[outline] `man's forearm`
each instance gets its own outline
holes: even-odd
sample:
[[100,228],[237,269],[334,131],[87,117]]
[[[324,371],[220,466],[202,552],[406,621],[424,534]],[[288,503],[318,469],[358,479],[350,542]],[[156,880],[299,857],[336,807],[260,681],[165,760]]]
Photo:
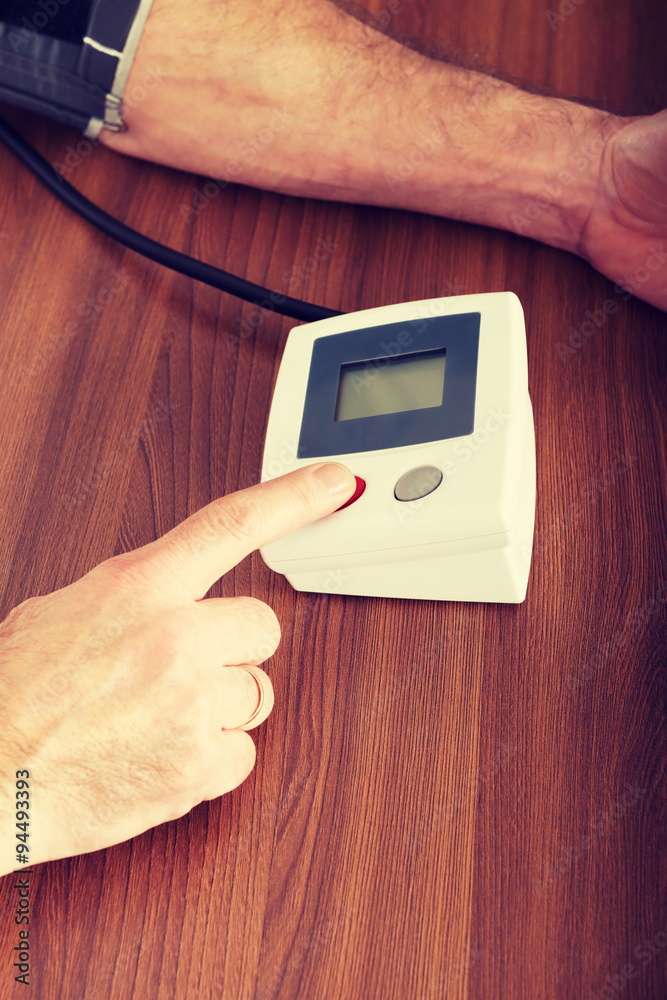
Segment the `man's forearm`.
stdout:
[[[386,53],[387,78],[377,92],[370,66],[367,87],[357,93],[356,107],[351,98],[337,100],[335,133],[340,142],[333,161],[324,148],[315,168],[321,175],[309,194],[418,211],[511,230],[575,252],[597,188],[600,161],[608,140],[625,122],[603,112],[567,101],[539,97],[490,77],[410,54],[413,65],[403,77],[390,71],[403,63],[392,44]],[[289,186],[290,193],[299,193],[298,188]]]
[[[128,132],[102,135],[104,143],[122,152],[216,178],[296,195],[409,209],[502,228],[581,254],[616,282],[646,267],[644,263],[667,234],[654,217],[654,207],[667,192],[667,133],[660,119],[621,118],[574,102],[530,94],[500,80],[427,58],[359,22],[325,0],[264,0],[260,7],[245,0],[202,0],[186,6],[182,0],[154,0],[123,103]],[[667,279],[651,272],[641,296],[667,309]]]
[[[429,59],[347,16],[330,4],[305,4],[296,15],[284,7],[270,52],[263,48],[261,22],[267,11],[244,3],[233,6],[219,24],[201,22],[202,37],[189,63],[174,52],[169,0],[156,0],[158,8],[142,58],[145,67],[158,66],[161,80],[150,95],[127,114],[130,134],[106,139],[110,145],[131,144],[133,126],[152,124],[155,153],[176,121],[180,122],[179,105],[189,106],[192,131],[170,157],[173,166],[292,194],[412,209],[520,231],[527,200],[540,199],[540,218],[530,222],[531,236],[574,250],[594,192],[599,161],[607,132],[619,127],[613,116],[569,102],[534,96],[493,78]],[[203,107],[219,108],[213,134],[197,121]],[[205,65],[217,68],[223,79],[201,71]],[[236,39],[237,53],[228,49],[230,31]],[[189,9],[196,23],[198,8]]]

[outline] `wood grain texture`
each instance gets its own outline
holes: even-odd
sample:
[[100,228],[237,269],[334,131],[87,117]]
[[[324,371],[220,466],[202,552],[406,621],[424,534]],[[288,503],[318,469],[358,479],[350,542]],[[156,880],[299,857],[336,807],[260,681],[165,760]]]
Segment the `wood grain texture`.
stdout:
[[[42,1000],[304,1000],[587,1000],[591,997],[654,1000],[667,996],[664,860],[658,852],[665,823],[664,718],[665,481],[665,315],[635,299],[625,302],[582,260],[511,234],[403,212],[299,200],[230,185],[189,221],[178,210],[202,179],[119,157],[98,146],[81,158],[70,180],[83,192],[124,221],[167,243],[280,291],[322,239],[336,246],[292,294],[344,310],[456,292],[515,290],[527,314],[530,385],[537,431],[538,501],[533,565],[527,599],[520,607],[298,595],[254,554],[214,587],[214,595],[250,594],[271,604],[282,622],[284,640],[268,666],[276,692],[275,710],[258,732],[256,770],[237,791],[111,850],[37,867],[32,878],[32,997]],[[249,335],[253,308],[159,268],[107,240],[58,203],[0,147],[0,354],[1,616],[26,597],[66,585],[109,556],[150,541],[217,496],[257,482],[271,390],[291,321],[270,315]],[[423,49],[444,52],[542,91],[569,95],[631,114],[667,106],[664,60],[665,15],[662,0],[586,0],[551,30],[542,5],[523,0],[476,0],[466,5],[404,0],[391,8],[376,0],[369,12],[392,10],[389,28]],[[26,995],[11,973],[16,895],[9,877],[0,883],[0,998]],[[7,108],[7,116],[53,162],[80,140],[65,128]],[[599,331],[563,362],[556,346],[610,297],[619,307]]]

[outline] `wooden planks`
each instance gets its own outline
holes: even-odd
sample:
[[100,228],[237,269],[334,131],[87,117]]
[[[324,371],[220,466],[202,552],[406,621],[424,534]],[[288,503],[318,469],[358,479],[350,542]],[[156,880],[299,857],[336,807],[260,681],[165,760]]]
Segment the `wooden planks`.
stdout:
[[[344,310],[449,292],[514,289],[524,304],[528,323],[530,380],[538,440],[538,507],[534,562],[527,600],[520,608],[297,595],[254,555],[212,589],[215,596],[250,593],[274,607],[282,623],[284,640],[269,666],[276,693],[275,712],[256,734],[257,768],[238,791],[107,852],[38,867],[32,878],[33,997],[75,1000],[150,998],[441,1000],[445,998],[573,998],[608,995],[654,1000],[667,993],[662,932],[667,928],[658,846],[664,819],[664,481],[665,315],[637,301],[622,302],[597,334],[562,361],[556,345],[612,295],[611,284],[576,258],[506,233],[405,213],[305,201],[230,186],[188,221],[178,208],[200,179],[91,148],[73,169],[72,183],[123,220],[178,248],[280,290],[287,274],[303,273],[297,295]],[[248,337],[251,308],[144,261],[96,234],[54,200],[0,147],[1,356],[0,439],[2,615],[26,597],[68,584],[108,555],[148,542],[215,497],[257,481],[270,394],[290,320],[270,316]],[[667,104],[658,43],[665,21],[659,3],[581,4],[552,30],[542,8],[520,0],[482,0],[466,7],[412,2],[392,6],[392,28],[423,46],[453,47],[469,62],[530,84],[635,113]],[[53,161],[80,140],[64,128],[9,110],[9,118]],[[0,997],[18,996],[6,960],[15,944],[11,879],[2,881]],[[333,250],[310,275],[303,266],[321,239]]]

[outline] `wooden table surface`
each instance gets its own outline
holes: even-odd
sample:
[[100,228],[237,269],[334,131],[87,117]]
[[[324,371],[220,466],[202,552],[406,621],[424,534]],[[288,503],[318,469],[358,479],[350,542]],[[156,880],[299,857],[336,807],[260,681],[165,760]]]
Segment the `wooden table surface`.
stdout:
[[[36,867],[31,882],[31,987],[13,983],[16,891],[9,876],[0,884],[0,996],[71,1000],[214,998],[229,1000],[373,1000],[661,998],[666,997],[667,917],[659,844],[665,822],[664,729],[665,480],[665,313],[614,292],[612,284],[575,257],[509,233],[403,212],[302,200],[231,185],[186,219],[201,178],[114,155],[56,124],[6,108],[5,113],[51,162],[74,156],[70,181],[108,211],[159,240],[280,291],[289,273],[303,275],[292,293],[342,311],[451,293],[514,290],[525,306],[530,388],[536,420],[538,493],[533,563],[526,602],[517,607],[297,594],[254,554],[213,588],[216,595],[250,594],[271,604],[282,622],[284,639],[268,667],[277,695],[272,717],[256,732],[257,767],[237,791],[113,849]],[[0,148],[0,347],[1,617],[24,598],[66,585],[109,556],[150,541],[214,498],[257,482],[272,386],[292,321],[268,314],[254,336],[245,335],[253,308],[150,263],[102,236],[56,201],[4,148]],[[521,0],[474,0],[465,6],[437,0],[373,4],[398,34],[536,89],[581,98],[626,113],[652,112],[666,105],[664,0],[563,0],[561,19],[550,25],[545,4]],[[619,308],[565,359],[558,347],[610,298]],[[305,274],[319,239],[331,245],[325,260]]]

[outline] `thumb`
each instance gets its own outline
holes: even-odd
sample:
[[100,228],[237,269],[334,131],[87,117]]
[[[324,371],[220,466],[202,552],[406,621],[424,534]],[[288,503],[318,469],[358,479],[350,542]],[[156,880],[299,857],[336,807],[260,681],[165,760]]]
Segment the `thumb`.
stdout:
[[613,180],[623,205],[630,212],[646,222],[664,224],[667,220],[667,108],[656,114],[635,119],[617,133],[611,146]]
[[346,467],[336,463],[318,463],[302,467],[283,476],[221,498],[204,507],[156,541],[127,555],[133,560],[140,560],[143,579],[148,578],[154,586],[164,585],[165,579],[172,587],[177,580],[180,589],[185,586],[192,599],[199,600],[218,579],[254,550],[336,510],[353,494],[356,484],[355,477]]

